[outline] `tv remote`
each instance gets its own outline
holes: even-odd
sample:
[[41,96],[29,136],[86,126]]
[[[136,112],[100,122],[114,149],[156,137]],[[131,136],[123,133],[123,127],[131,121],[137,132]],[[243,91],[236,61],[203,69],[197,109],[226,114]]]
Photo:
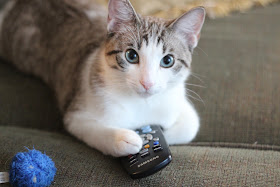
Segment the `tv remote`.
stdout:
[[143,141],[143,146],[139,153],[133,155],[129,155],[121,158],[122,165],[128,173],[133,179],[145,177],[155,173],[160,170],[166,166],[171,162],[172,158],[171,153],[164,137],[161,127],[157,125],[148,125],[134,131],[139,134]]

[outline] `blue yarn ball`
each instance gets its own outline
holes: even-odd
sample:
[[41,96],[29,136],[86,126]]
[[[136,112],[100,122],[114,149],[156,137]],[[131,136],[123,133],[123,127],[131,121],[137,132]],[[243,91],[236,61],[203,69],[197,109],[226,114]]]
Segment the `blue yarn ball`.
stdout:
[[10,183],[15,187],[41,187],[50,186],[52,181],[53,181],[57,170],[54,163],[46,154],[42,154],[41,152],[34,149],[32,150],[28,150],[28,152],[21,152],[16,154],[12,160],[10,167]]

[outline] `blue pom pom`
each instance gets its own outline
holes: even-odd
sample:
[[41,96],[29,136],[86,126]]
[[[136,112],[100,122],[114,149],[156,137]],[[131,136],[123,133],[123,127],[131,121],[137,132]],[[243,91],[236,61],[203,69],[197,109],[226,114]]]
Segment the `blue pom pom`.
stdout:
[[41,152],[34,149],[23,153],[21,152],[15,155],[11,163],[10,168],[10,182],[13,186],[18,187],[41,187],[50,186],[52,181],[54,180],[54,177],[56,172],[56,168],[54,163],[46,154],[42,154]]

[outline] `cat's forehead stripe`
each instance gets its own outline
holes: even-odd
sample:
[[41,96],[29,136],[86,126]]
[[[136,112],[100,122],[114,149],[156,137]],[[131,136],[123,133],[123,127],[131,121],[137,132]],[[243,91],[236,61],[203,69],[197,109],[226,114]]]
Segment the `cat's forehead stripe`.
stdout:
[[145,34],[143,37],[144,41],[145,39],[146,45],[149,45],[149,41],[148,34]]
[[167,48],[165,43],[163,43],[163,55],[165,53]]
[[157,41],[157,45],[159,45],[159,43],[165,41],[163,39],[165,35],[165,30],[161,30],[160,34],[158,34],[157,39],[158,37]]
[[[138,28],[139,30],[137,31],[143,33],[141,38],[139,42],[142,46],[142,40],[144,40],[147,46],[150,42],[152,40],[157,41],[157,45],[161,42],[163,42],[163,37],[165,36],[165,32],[166,26],[165,22],[159,19],[157,19],[149,17],[146,17],[142,19],[141,26],[140,24]],[[140,47],[141,49],[141,46]]]

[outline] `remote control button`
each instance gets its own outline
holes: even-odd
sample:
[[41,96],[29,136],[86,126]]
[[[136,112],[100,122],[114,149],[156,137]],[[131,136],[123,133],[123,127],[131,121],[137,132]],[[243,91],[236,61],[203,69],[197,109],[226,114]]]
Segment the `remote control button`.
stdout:
[[159,145],[159,141],[154,141],[153,145]]
[[156,137],[152,139],[155,141],[159,141],[159,139],[160,138]]
[[143,140],[143,145],[144,145],[150,142],[147,140]]
[[152,131],[151,127],[150,129],[146,129],[142,130],[142,133],[150,133]]
[[154,149],[158,147],[162,147],[161,146],[159,143],[158,145],[154,145],[153,148]]
[[142,138],[146,138],[146,134],[141,134],[140,137]]
[[131,165],[137,162],[138,160],[136,158],[130,161],[130,165]]
[[148,149],[144,149],[140,151],[139,154],[144,154],[142,153],[148,152]]
[[154,152],[157,152],[162,150],[163,148],[160,146],[154,148]]
[[150,129],[151,129],[150,125],[146,126],[145,126],[141,128],[141,130]]
[[136,155],[128,155],[128,159],[131,160],[136,158]]
[[148,144],[143,147],[146,149],[147,149],[151,146]]
[[147,140],[152,140],[153,138],[153,136],[151,134],[147,134],[146,136]]
[[135,159],[132,160],[128,163],[132,164],[138,161],[136,157]]
[[148,152],[141,154],[141,156],[142,158],[147,156],[151,154]]

